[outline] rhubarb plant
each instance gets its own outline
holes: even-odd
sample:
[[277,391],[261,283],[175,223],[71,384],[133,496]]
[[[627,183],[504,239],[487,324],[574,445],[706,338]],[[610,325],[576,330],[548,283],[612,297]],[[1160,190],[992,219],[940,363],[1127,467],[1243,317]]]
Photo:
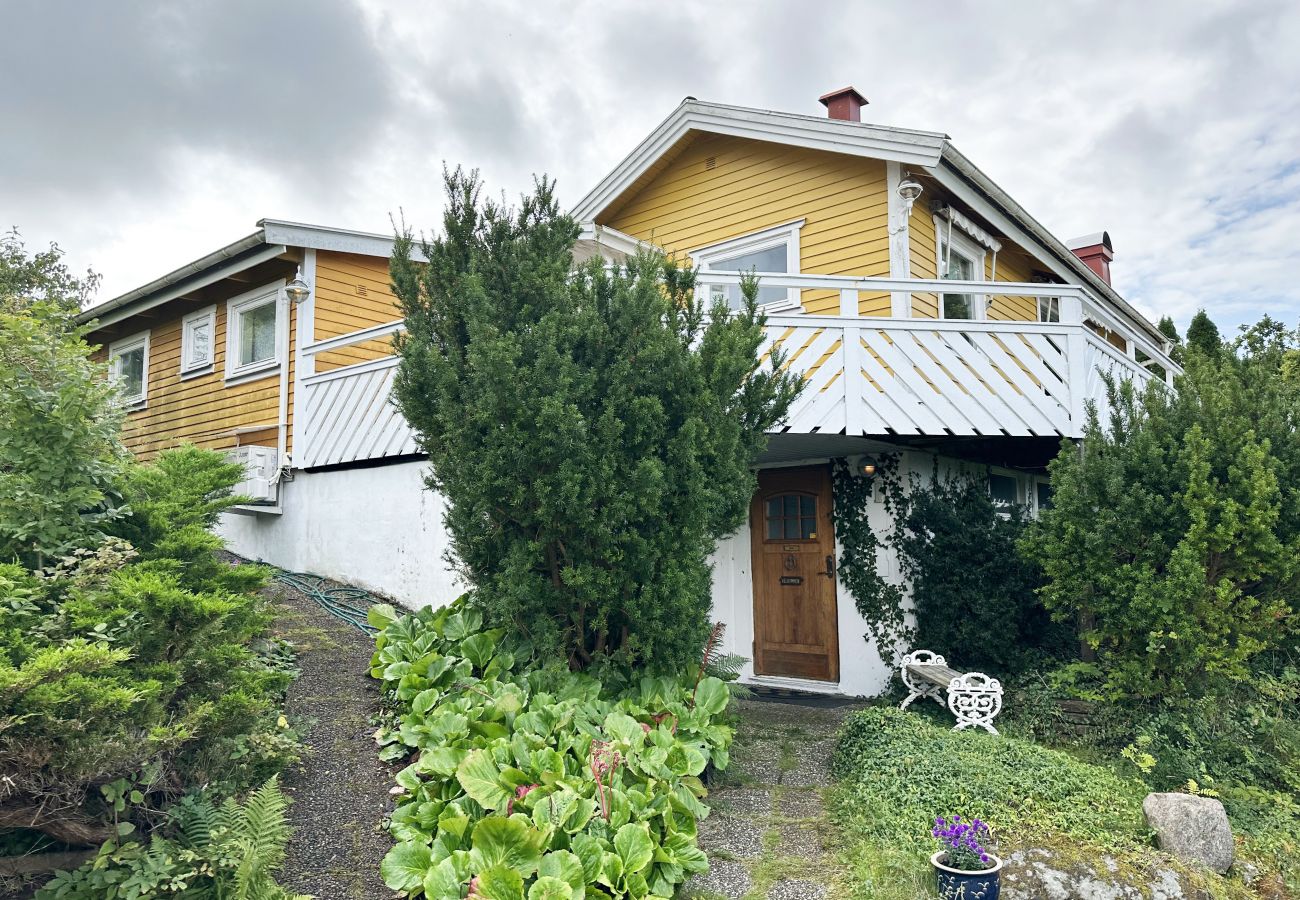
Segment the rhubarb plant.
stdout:
[[531,649],[500,629],[487,630],[468,596],[443,609],[400,615],[390,607],[374,607],[370,621],[380,630],[372,670],[398,716],[376,735],[384,758],[410,761],[396,776],[398,800],[389,828],[397,843],[381,866],[386,884],[408,896],[483,898],[487,900],[558,900],[570,898],[669,898],[690,874],[707,869],[707,859],[696,843],[697,822],[708,814],[704,773],[726,767],[732,730],[721,720],[730,697],[726,683],[715,677],[596,677],[562,668],[533,666]]

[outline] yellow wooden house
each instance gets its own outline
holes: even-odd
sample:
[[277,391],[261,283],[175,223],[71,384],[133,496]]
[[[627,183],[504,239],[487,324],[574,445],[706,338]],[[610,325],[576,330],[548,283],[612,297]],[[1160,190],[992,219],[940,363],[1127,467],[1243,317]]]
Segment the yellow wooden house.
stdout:
[[[904,469],[977,468],[996,500],[1036,507],[1051,501],[1044,468],[1064,438],[1081,435],[1087,402],[1104,405],[1103,374],[1144,382],[1176,373],[1165,338],[1110,285],[1111,240],[1105,232],[1066,242],[1053,235],[941,135],[860,122],[865,99],[849,87],[821,97],[827,116],[734,107],[687,98],[572,208],[584,229],[574,257],[619,261],[642,246],[656,247],[698,266],[700,292],[737,301],[741,272],[757,272],[768,322],[766,351],[779,344],[806,387],[762,457],[750,520],[715,553],[714,604],[734,650],[752,659],[743,677],[753,683],[859,696],[879,692],[890,675],[836,573],[828,463],[844,458],[866,468],[877,453],[900,453]],[[130,407],[126,441],[143,459],[182,441],[232,451],[250,467],[246,491],[259,500],[222,524],[235,550],[251,557],[364,585],[412,606],[449,601],[462,587],[445,561],[440,498],[422,488],[423,463],[409,428],[391,404],[392,336],[403,328],[387,277],[392,237],[267,219],[250,235],[87,312]],[[882,503],[870,513],[873,526],[889,526]],[[885,560],[885,576],[899,578],[895,561]]]

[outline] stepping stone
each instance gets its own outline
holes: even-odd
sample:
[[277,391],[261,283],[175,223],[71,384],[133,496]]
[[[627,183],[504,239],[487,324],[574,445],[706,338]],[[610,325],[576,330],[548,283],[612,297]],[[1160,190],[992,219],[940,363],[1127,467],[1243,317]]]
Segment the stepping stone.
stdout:
[[766,818],[772,814],[772,792],[761,788],[723,788],[711,792],[705,801],[714,811],[715,815],[719,813]]
[[805,826],[783,825],[778,828],[779,840],[775,852],[781,856],[792,857],[815,862],[825,857],[826,853],[821,841],[821,831],[815,826]]
[[698,823],[698,845],[712,857],[717,852],[731,857],[745,859],[755,859],[762,855],[764,830],[748,821],[731,816],[714,814]]
[[692,876],[681,888],[681,896],[688,898],[703,896],[719,896],[735,900],[739,900],[748,893],[752,884],[751,878],[743,865],[737,862],[722,860],[711,860],[709,871]]
[[813,787],[826,786],[831,783],[830,760],[835,744],[834,738],[825,740],[794,742],[796,761],[795,768],[784,773],[780,783],[785,786],[796,787]]
[[768,900],[824,900],[828,895],[828,889],[826,885],[804,880],[781,880],[774,885],[767,894]]
[[784,790],[779,794],[776,803],[776,811],[779,816],[792,819],[813,819],[820,818],[825,812],[824,802],[818,791],[814,789],[801,788]]

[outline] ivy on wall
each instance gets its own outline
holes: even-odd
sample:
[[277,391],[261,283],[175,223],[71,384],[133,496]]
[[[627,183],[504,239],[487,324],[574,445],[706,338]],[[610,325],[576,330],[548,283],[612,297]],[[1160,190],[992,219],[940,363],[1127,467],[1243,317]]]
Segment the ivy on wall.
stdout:
[[880,481],[885,492],[886,508],[891,509],[900,489],[897,453],[876,457],[877,472],[874,478],[858,477],[845,459],[836,460],[832,467],[833,510],[832,515],[836,538],[840,546],[839,579],[853,596],[857,610],[867,624],[867,640],[875,642],[882,657],[894,665],[911,644],[912,632],[906,621],[901,587],[885,580],[879,573],[877,558],[882,543],[870,525],[869,514],[873,496],[873,483]]

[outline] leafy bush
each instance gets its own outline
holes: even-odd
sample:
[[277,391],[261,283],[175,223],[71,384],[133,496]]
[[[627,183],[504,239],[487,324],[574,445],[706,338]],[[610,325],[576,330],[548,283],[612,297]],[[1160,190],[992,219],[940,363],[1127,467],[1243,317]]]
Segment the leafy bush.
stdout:
[[74,872],[60,872],[37,893],[37,900],[133,900],[157,897],[183,897],[189,900],[290,900],[290,895],[274,883],[273,872],[282,863],[289,830],[285,815],[288,802],[273,779],[249,795],[243,805],[230,798],[218,804],[207,792],[180,799],[168,812],[169,824],[145,845],[135,841],[105,843],[95,858]]
[[563,665],[524,671],[533,649],[502,629],[483,630],[483,614],[465,597],[451,606],[400,617],[389,606],[372,608],[372,624],[382,628],[371,669],[400,715],[397,725],[378,734],[385,758],[415,757],[396,777],[402,792],[390,826],[398,843],[382,863],[386,884],[411,896],[505,898],[670,897],[689,873],[705,870],[708,860],[696,844],[696,821],[708,814],[701,777],[707,767],[725,768],[732,731],[717,721],[730,697],[725,682],[710,676],[693,681],[646,677],[635,682],[571,672]]
[[707,310],[694,297],[694,274],[650,255],[608,272],[597,260],[572,271],[578,223],[558,210],[551,183],[543,180],[517,211],[480,200],[477,177],[457,171],[448,175],[445,235],[420,246],[428,263],[416,263],[410,233],[397,237],[392,264],[393,282],[406,319],[394,392],[431,465],[429,485],[448,500],[446,520],[455,556],[476,589],[490,623],[527,633],[539,647],[581,669],[605,658],[663,667],[686,665],[704,640],[710,603],[709,557],[717,541],[743,522],[755,485],[751,464],[802,383],[781,369],[781,353],[759,362],[763,330],[751,278],[742,310],[730,312],[722,302]]
[[915,646],[960,652],[963,664],[999,673],[1019,672],[1049,656],[1060,655],[1070,647],[1070,633],[1052,620],[1036,594],[1044,579],[1040,568],[1019,553],[1018,544],[1028,521],[1021,507],[1003,508],[991,499],[986,480],[963,474],[941,477],[937,474],[928,484],[913,480],[908,489],[890,493],[895,521],[893,540],[904,574],[910,583],[916,618]]
[[[190,788],[209,783],[228,793],[265,780],[296,755],[297,741],[278,713],[290,676],[259,647],[270,618],[260,600],[249,592],[264,581],[265,570],[246,566],[234,571],[213,556],[218,543],[197,520],[172,528],[136,531],[140,548],[113,537],[94,550],[80,549],[38,573],[16,565],[0,566],[0,830],[35,829],[56,841],[74,845],[98,844],[134,826],[149,828],[166,805]],[[219,455],[190,449],[162,455],[155,471],[134,474],[126,488],[148,516],[149,502],[130,485],[152,481],[177,460],[220,459]],[[178,508],[200,509],[214,492],[210,482],[176,480],[165,492]]]
[[116,487],[130,459],[119,438],[123,414],[104,366],[92,361],[85,328],[73,320],[96,283],[95,276],[74,277],[63,264],[57,247],[29,258],[15,232],[0,235],[0,406],[0,560],[37,568],[76,548],[92,546],[102,538],[104,525],[125,514]]
[[1293,599],[1300,593],[1300,443],[1295,437],[1300,415],[1300,379],[1295,378],[1300,336],[1266,320],[1231,347],[1222,347],[1206,327],[1185,351],[1185,369],[1171,392],[1154,382],[1140,395],[1128,383],[1107,385],[1112,411],[1106,423],[1091,415],[1080,447],[1067,446],[1051,465],[1054,498],[1021,545],[1044,568],[1048,580],[1041,594],[1047,607],[1061,619],[1081,622],[1084,638],[1098,653],[1098,663],[1074,671],[1101,683],[1100,696],[1141,699],[1180,696],[1212,696],[1228,683],[1248,678],[1252,657],[1270,649],[1295,645],[1299,622]]

